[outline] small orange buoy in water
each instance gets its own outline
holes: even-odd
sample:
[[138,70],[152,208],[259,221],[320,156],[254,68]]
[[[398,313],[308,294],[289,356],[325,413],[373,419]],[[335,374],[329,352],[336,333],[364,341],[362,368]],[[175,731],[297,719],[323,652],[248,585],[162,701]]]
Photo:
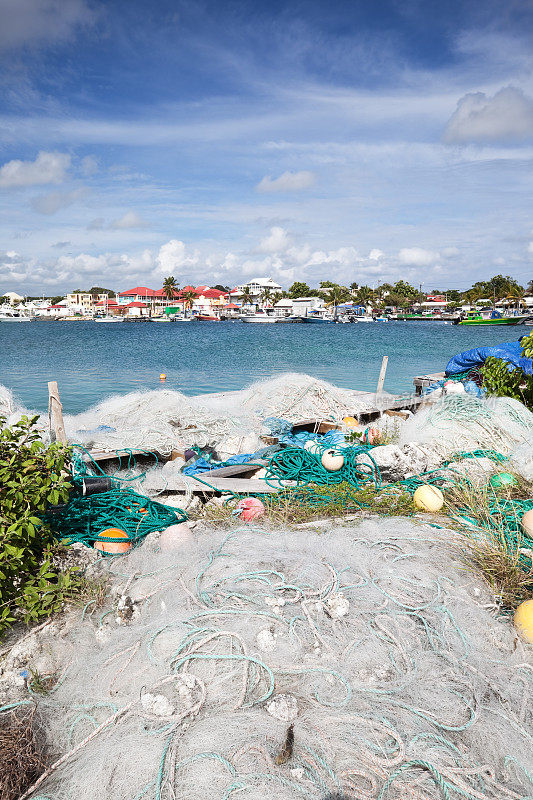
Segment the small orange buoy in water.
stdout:
[[[117,528],[109,528],[101,531],[98,535],[97,540],[94,544],[95,549],[108,554],[118,554],[127,552],[132,547],[127,532]],[[108,541],[115,539],[125,539],[126,541],[122,542]]]
[[162,381],[166,380],[166,376],[167,377],[165,373],[161,373],[160,376],[159,375],[161,381]]

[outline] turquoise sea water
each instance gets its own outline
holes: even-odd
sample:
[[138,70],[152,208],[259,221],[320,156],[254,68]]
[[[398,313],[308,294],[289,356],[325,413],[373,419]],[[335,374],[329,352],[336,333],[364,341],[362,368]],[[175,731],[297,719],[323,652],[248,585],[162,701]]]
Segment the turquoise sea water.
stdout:
[[[290,372],[306,373],[347,388],[375,391],[383,354],[390,356],[384,389],[394,393],[412,390],[413,375],[442,370],[451,356],[469,348],[514,340],[530,330],[522,328],[462,327],[430,322],[399,322],[340,325],[251,325],[238,322],[173,324],[163,325],[146,322],[109,325],[91,322],[69,323],[50,321],[33,322],[24,324],[0,323],[0,383],[8,387],[27,408],[46,412],[48,404],[47,381],[57,379],[65,413],[77,413],[112,394],[164,387],[181,391],[188,395],[243,388],[256,380]],[[164,385],[158,380],[161,372],[168,374]]]

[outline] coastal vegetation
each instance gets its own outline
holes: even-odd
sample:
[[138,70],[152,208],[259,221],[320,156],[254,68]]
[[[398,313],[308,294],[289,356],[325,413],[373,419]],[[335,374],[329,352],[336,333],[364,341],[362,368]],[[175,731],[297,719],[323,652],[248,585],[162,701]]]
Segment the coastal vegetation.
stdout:
[[[520,401],[529,409],[533,410],[533,376],[524,374],[521,369],[515,368],[510,370],[507,361],[489,356],[484,363],[480,370],[483,380],[483,385],[488,394],[503,397],[510,397]],[[533,332],[523,338],[521,342],[522,349],[521,354],[524,359],[533,359]]]
[[60,610],[68,603],[87,590],[89,583],[73,570],[62,571],[57,565],[53,534],[44,517],[46,511],[66,501],[72,487],[66,470],[71,450],[57,443],[45,446],[35,425],[39,417],[22,417],[20,421],[10,426],[5,425],[5,418],[0,417],[0,637],[12,624],[35,622]]

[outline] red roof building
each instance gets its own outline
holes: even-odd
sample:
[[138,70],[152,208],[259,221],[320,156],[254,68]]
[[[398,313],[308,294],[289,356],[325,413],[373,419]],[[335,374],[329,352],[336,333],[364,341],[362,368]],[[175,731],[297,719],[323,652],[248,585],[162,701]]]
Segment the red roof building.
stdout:
[[155,291],[147,287],[139,286],[130,290],[119,293],[119,297],[141,297],[150,298],[155,296]]
[[139,301],[134,301],[124,306],[124,308],[128,309],[129,308],[147,308],[147,304],[144,303]]

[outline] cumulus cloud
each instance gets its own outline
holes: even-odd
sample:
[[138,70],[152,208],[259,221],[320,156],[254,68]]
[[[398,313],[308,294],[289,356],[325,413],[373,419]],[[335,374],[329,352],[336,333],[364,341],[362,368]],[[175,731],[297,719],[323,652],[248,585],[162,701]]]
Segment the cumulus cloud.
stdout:
[[32,186],[53,183],[57,184],[63,181],[71,162],[71,156],[64,153],[40,151],[34,161],[11,160],[3,165],[0,169],[0,187],[7,188]]
[[275,226],[270,229],[270,234],[261,240],[258,248],[260,252],[269,253],[277,253],[284,252],[288,247],[290,243],[290,237],[287,231],[281,227]]
[[459,100],[455,111],[447,124],[443,138],[446,143],[455,144],[502,142],[519,142],[533,137],[533,99],[525,95],[521,89],[510,86],[501,89],[492,97],[488,97],[484,92],[469,93]]
[[276,179],[266,175],[257,185],[255,190],[261,193],[294,192],[301,191],[312,187],[316,181],[316,177],[315,173],[305,170],[296,172],[286,171]]
[[28,46],[37,46],[68,39],[72,36],[77,28],[92,24],[95,19],[95,14],[84,0],[2,0],[1,4],[2,18],[2,23],[0,27],[0,52]]
[[162,275],[171,275],[176,273],[185,268],[196,266],[199,261],[199,255],[196,251],[191,254],[187,254],[185,243],[179,240],[174,239],[161,246],[156,260],[155,273]]
[[375,248],[370,251],[368,258],[372,261],[377,261],[384,257],[384,252],[377,248]]
[[440,258],[439,253],[418,247],[411,248],[404,248],[399,251],[398,258],[401,264],[418,267],[427,266],[435,263]]
[[82,187],[68,192],[63,192],[57,191],[36,197],[31,200],[30,204],[33,210],[46,215],[52,215],[61,209],[72,205],[87,194],[87,189]]

